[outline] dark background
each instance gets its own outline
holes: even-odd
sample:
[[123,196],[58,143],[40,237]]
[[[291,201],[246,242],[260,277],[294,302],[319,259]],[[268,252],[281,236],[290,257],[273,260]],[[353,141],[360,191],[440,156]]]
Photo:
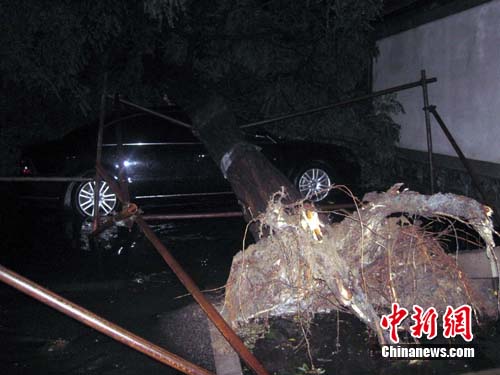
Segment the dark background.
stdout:
[[[57,2],[25,0],[17,2],[3,2],[0,21],[2,25],[0,71],[3,94],[0,101],[2,127],[0,131],[0,175],[15,175],[20,146],[59,137],[73,128],[96,119],[105,73],[108,77],[108,92],[117,93],[141,105],[154,106],[165,104],[165,97],[189,110],[200,94],[208,90],[222,96],[234,112],[240,124],[327,104],[370,91],[371,59],[376,55],[375,30],[383,20],[384,2],[371,0],[315,1],[195,1],[65,1]],[[275,123],[266,127],[267,131],[289,137],[347,145],[363,163],[364,181],[375,186],[387,177],[394,154],[394,144],[398,137],[398,127],[388,115],[400,109],[393,97],[381,99],[297,119]]]

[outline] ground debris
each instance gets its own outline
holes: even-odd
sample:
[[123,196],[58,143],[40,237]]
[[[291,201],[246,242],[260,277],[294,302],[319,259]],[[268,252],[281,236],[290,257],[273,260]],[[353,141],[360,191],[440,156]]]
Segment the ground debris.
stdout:
[[226,288],[225,314],[235,328],[244,336],[247,327],[252,326],[251,332],[255,333],[254,323],[278,316],[300,316],[301,322],[308,322],[315,314],[337,310],[354,314],[376,333],[380,343],[388,342],[379,325],[380,316],[388,312],[393,301],[409,307],[416,303],[424,308],[434,307],[441,315],[448,305],[457,306],[468,304],[473,307],[476,320],[496,317],[498,305],[478,294],[454,258],[445,252],[437,234],[428,231],[418,218],[436,218],[457,220],[470,226],[481,236],[486,248],[485,254],[490,260],[493,275],[498,275],[498,263],[493,252],[494,244],[490,208],[466,197],[450,194],[423,195],[410,191],[400,191],[401,184],[396,184],[385,193],[367,193],[356,211],[339,223],[313,228],[303,221],[311,214],[306,204],[299,202],[292,209],[282,203],[283,192],[277,193],[270,202],[266,213],[259,217],[261,225],[269,235],[235,255]]
[[49,342],[46,346],[46,350],[49,352],[60,352],[64,350],[65,350],[69,343],[69,341],[61,338],[59,338]]

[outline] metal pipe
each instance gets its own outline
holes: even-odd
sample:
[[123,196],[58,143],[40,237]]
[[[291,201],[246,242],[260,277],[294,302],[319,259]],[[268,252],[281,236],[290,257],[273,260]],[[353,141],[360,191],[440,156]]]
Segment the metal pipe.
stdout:
[[[119,101],[124,104],[131,107],[153,115],[157,117],[162,118],[166,120],[181,126],[191,129],[193,127],[189,124],[184,122],[166,115],[161,113],[144,107],[123,99],[119,98],[118,99]],[[114,96],[108,95],[108,98],[114,99]]]
[[[146,221],[163,220],[173,220],[194,219],[217,218],[228,218],[243,217],[243,213],[240,211],[233,211],[229,212],[200,213],[172,214],[144,214],[140,216]],[[343,204],[338,204],[316,205],[320,211],[330,210],[345,209],[354,209],[356,206],[352,203],[347,203]]]
[[430,193],[433,194],[435,190],[434,185],[434,176],[433,155],[432,132],[429,113],[429,107],[428,92],[426,78],[426,71],[421,69],[421,80],[423,96],[424,105],[424,109],[426,129],[427,146],[428,154],[429,169],[430,187]]
[[0,182],[81,182],[92,181],[94,178],[86,177],[0,177]]
[[[107,72],[104,75],[103,91],[101,97],[100,109],[99,124],[97,136],[96,155],[96,165],[101,163],[102,152],[103,134],[104,125],[106,113],[106,106],[107,76]],[[94,191],[93,224],[93,231],[97,231],[99,226],[99,219],[100,197],[101,178],[98,172],[96,170],[95,177]]]
[[14,272],[1,265],[0,266],[0,281],[1,281],[37,300],[86,325],[112,338],[117,341],[158,361],[186,374],[199,375],[214,375],[214,374],[156,345],[105,319],[49,290]]
[[[374,92],[360,97],[349,99],[332,104],[319,107],[303,111],[268,119],[247,124],[240,126],[242,128],[246,128],[263,125],[275,122],[289,119],[303,116],[319,112],[354,103],[400,91],[409,89],[423,85],[422,79],[418,81],[409,83]],[[425,80],[426,84],[437,82],[437,78],[433,77]]]
[[130,229],[133,223],[133,220],[127,220],[133,218],[133,216],[137,214],[138,210],[138,206],[132,203],[126,206],[121,212],[105,220],[101,223],[97,229],[91,232],[90,236],[95,237],[107,229],[118,223],[122,221],[127,221],[126,223],[130,222],[129,229]]
[[[118,177],[119,185],[122,190],[126,202],[130,202],[130,196],[129,192],[128,185],[127,171],[125,165],[121,162]],[[123,139],[123,133],[122,124],[118,124],[116,127],[116,133],[118,156],[119,161],[124,160]],[[114,111],[118,113],[118,117],[121,118],[121,112],[122,106],[119,100],[119,95],[115,92],[113,105],[114,107]]]
[[441,117],[438,113],[435,104],[428,107],[429,112],[432,113],[451,145],[454,149],[457,155],[461,161],[463,165],[471,177],[472,183],[477,190],[486,204],[487,200],[488,202],[486,194],[482,188],[479,182],[477,175],[474,170],[474,169],[465,156],[454,138]]
[[[434,78],[429,78],[424,81],[420,80],[406,84],[396,86],[386,89],[378,91],[362,96],[319,107],[318,107],[303,111],[272,118],[246,124],[240,126],[240,128],[246,128],[263,125],[275,122],[307,115],[358,102],[396,92],[402,91],[423,85],[437,82],[437,78],[433,77]],[[129,106],[151,114],[158,117],[165,119],[171,122],[192,129],[191,125],[158,112],[133,103],[129,101],[119,98],[118,100],[122,103]],[[109,94],[108,98],[113,99],[115,98]]]
[[147,221],[150,220],[171,220],[194,219],[217,218],[228,218],[241,217],[243,216],[242,212],[218,212],[216,213],[203,213],[181,214],[155,214],[141,215],[142,218]]
[[[128,188],[127,171],[124,164],[121,162],[124,158],[123,145],[123,133],[122,124],[119,123],[115,128],[116,143],[118,152],[118,160],[120,160],[120,165],[120,169],[118,173],[118,183],[122,190],[127,202],[130,202],[130,196]],[[118,114],[118,119],[122,119],[122,106],[120,102],[120,97],[116,92],[113,98],[113,112]]]
[[102,166],[101,164],[96,164],[96,170],[103,179],[107,182],[110,187],[114,192],[119,200],[123,203],[127,204],[126,197],[121,190],[118,184],[106,171]]
[[162,257],[203,310],[211,321],[232,347],[238,353],[245,363],[259,375],[267,375],[268,373],[262,365],[249,350],[216,309],[206,298],[190,277],[162,243],[142,217],[138,216],[135,221]]
[[[262,365],[244,344],[238,336],[215,308],[208,300],[196,285],[190,276],[186,273],[182,267],[171,254],[142,217],[139,214],[134,220],[158,252],[203,310],[211,321],[237,353],[238,353],[245,363],[259,375],[268,375],[268,373]],[[124,195],[117,184],[105,170],[102,166],[98,165],[96,169],[121,201]]]
[[195,193],[191,193],[175,194],[153,195],[145,195],[147,196],[141,195],[143,196],[139,195],[135,198],[137,199],[141,199],[160,198],[170,198],[185,197],[189,197],[194,196],[192,197],[209,196],[231,195],[235,193],[231,191],[227,192],[228,191],[225,192],[217,192]]

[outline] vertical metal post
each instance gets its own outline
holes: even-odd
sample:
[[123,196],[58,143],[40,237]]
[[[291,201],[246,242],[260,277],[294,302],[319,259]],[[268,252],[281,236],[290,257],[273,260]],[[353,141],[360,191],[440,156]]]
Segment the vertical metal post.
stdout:
[[[130,203],[130,198],[129,194],[127,173],[125,164],[123,163],[125,154],[123,147],[123,126],[121,122],[116,123],[116,133],[117,153],[120,164],[118,177],[119,185],[123,192],[126,203]],[[114,98],[113,107],[114,105],[114,113],[118,115],[119,120],[122,116],[122,106],[120,102],[120,98],[118,93],[115,93]]]
[[479,194],[485,203],[496,209],[488,199],[487,194],[481,186],[479,178],[469,161],[465,156],[462,151],[452,134],[437,111],[436,106],[433,105],[429,106],[429,110],[432,114],[441,128],[463,165],[464,167],[471,177],[472,184],[476,189]]
[[424,110],[426,130],[427,142],[428,157],[429,167],[430,189],[430,193],[434,194],[435,191],[434,186],[434,176],[433,157],[432,130],[430,121],[429,108],[428,89],[427,85],[426,72],[425,70],[421,70],[421,83],[423,92]]
[[[269,374],[262,365],[249,350],[238,336],[215,308],[199,289],[191,278],[184,270],[140,215],[135,218],[136,224],[140,227],[144,234],[176,275],[181,282],[191,294],[214,325],[243,360],[257,375],[267,375]],[[97,170],[117,196],[120,201],[124,202],[124,195],[118,184],[112,178],[101,165],[97,165]]]
[[[99,125],[98,129],[96,151],[96,165],[101,165],[102,150],[102,146],[103,130],[106,113],[107,83],[107,73],[104,74],[103,90],[101,98],[100,109]],[[99,224],[99,209],[101,177],[96,171],[95,179],[94,192],[94,204],[93,227],[93,231],[98,230]]]

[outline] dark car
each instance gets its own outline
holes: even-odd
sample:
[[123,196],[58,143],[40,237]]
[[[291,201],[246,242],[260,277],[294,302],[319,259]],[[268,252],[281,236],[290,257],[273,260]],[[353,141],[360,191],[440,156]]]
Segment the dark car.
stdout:
[[[117,118],[108,119],[104,127],[102,164],[116,178],[121,166],[125,167],[131,199],[142,205],[149,202],[179,198],[218,197],[232,195],[229,184],[202,144],[189,129],[146,113],[127,113]],[[248,142],[258,145],[269,160],[291,179],[303,195],[314,201],[324,200],[329,196],[328,186],[338,183],[353,183],[358,169],[356,165],[347,162],[350,158],[348,149],[327,144],[304,142],[285,142],[265,134],[246,134]],[[97,122],[74,130],[59,140],[27,147],[22,154],[21,174],[25,176],[94,176]],[[83,216],[93,216],[94,204],[94,182],[60,183],[50,182],[24,183],[20,186],[21,196],[34,199],[57,199]],[[104,182],[100,187],[100,211],[105,215],[117,210],[117,198]],[[171,117],[187,122],[185,114],[177,108],[167,108],[160,111]]]

